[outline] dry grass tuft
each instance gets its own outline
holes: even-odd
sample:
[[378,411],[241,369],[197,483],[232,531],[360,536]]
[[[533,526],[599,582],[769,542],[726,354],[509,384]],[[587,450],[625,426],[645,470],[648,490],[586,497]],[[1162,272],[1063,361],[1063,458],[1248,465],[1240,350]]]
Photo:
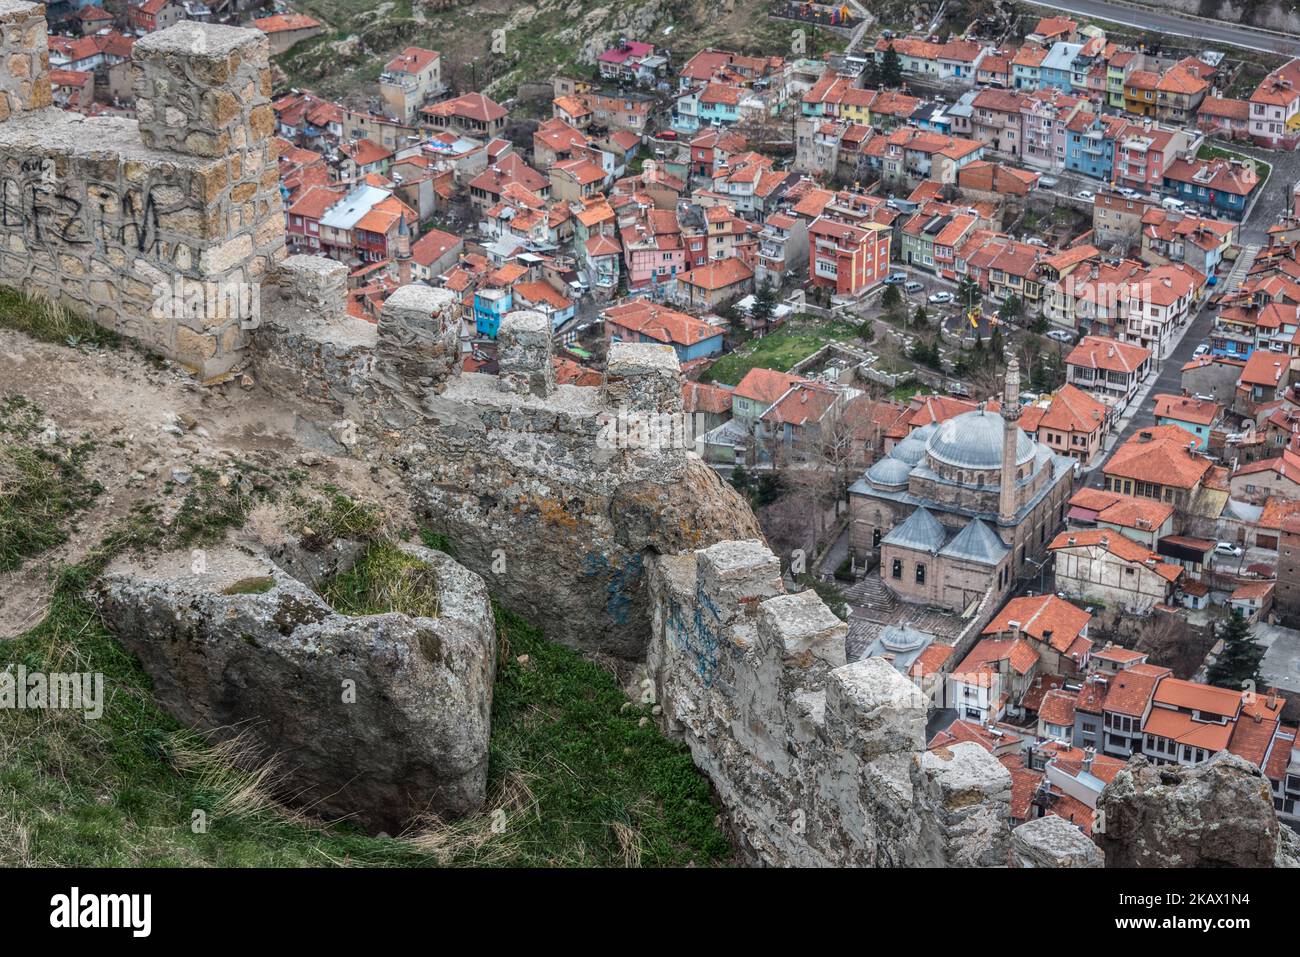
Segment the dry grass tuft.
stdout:
[[515,770],[503,776],[502,782],[488,801],[489,810],[453,822],[445,822],[433,815],[417,821],[410,833],[400,839],[415,850],[433,856],[441,865],[480,866],[502,865],[513,861],[518,853],[518,836],[529,819],[539,817],[538,802],[525,773]]

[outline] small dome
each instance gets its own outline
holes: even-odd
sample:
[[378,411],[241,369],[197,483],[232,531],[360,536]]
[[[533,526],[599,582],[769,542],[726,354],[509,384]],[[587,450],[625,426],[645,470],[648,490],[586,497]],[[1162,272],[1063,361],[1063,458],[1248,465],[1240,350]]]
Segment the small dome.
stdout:
[[[1001,415],[993,412],[976,410],[959,415],[940,424],[927,443],[927,451],[937,461],[954,467],[992,470],[1001,468],[1004,425]],[[1016,465],[1034,460],[1037,444],[1022,430],[1017,427]]]
[[913,467],[900,459],[892,457],[885,457],[876,463],[867,471],[866,476],[871,485],[880,486],[898,487],[907,485]]
[[920,463],[924,457],[926,449],[926,441],[913,432],[896,444],[891,452],[890,456],[905,463],[909,466],[914,466]]

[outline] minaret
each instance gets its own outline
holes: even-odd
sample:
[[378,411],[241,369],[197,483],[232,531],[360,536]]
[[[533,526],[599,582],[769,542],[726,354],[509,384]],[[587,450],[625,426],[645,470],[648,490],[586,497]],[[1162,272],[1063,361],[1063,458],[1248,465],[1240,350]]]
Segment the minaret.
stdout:
[[403,285],[409,285],[411,281],[411,250],[410,233],[403,211],[400,215],[397,234],[394,244],[395,258],[397,262],[399,275],[399,282]]
[[1005,378],[1002,414],[1004,421],[1003,449],[1000,480],[999,524],[1006,527],[1014,524],[1017,510],[1016,499],[1016,489],[1018,421],[1021,414],[1019,395],[1020,382],[1018,360],[1012,357],[1008,365]]

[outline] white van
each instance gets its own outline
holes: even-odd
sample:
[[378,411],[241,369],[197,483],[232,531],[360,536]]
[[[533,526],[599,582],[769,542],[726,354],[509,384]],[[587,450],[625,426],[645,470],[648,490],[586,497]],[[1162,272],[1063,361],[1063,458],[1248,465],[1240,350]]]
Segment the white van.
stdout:
[[1161,206],[1167,210],[1176,211],[1181,211],[1185,205],[1183,201],[1175,197],[1166,197],[1161,200]]

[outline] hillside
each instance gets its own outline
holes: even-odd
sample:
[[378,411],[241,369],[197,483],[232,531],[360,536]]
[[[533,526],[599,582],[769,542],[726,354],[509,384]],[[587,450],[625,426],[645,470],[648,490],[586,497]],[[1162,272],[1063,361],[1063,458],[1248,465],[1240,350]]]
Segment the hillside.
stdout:
[[[793,22],[768,16],[775,0],[639,0],[603,4],[595,0],[479,0],[475,2],[391,0],[372,6],[359,0],[300,0],[297,7],[325,22],[332,30],[276,58],[289,83],[365,107],[375,94],[373,84],[387,59],[404,45],[421,45],[442,52],[444,81],[455,90],[482,89],[500,100],[514,96],[520,84],[547,80],[560,70],[589,70],[597,55],[620,36],[641,37],[666,47],[683,59],[706,45],[722,45],[747,53],[777,53],[789,50]],[[809,30],[808,53],[815,55],[844,47],[847,37],[829,30]],[[506,54],[491,54],[492,34],[505,29]]]

